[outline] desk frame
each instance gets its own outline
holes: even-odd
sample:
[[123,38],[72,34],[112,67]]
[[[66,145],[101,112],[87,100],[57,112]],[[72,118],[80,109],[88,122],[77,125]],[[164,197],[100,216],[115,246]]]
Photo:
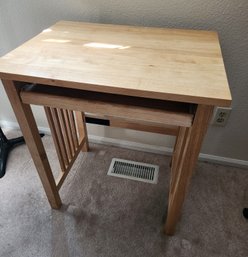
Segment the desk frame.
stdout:
[[[88,144],[87,133],[84,118],[84,113],[97,109],[99,115],[104,115],[103,110],[112,117],[110,121],[111,125],[139,130],[171,134],[177,136],[171,164],[171,174],[167,218],[165,226],[165,232],[170,235],[174,233],[193,171],[196,164],[201,146],[214,106],[230,106],[232,100],[224,65],[218,35],[215,31],[188,30],[141,27],[118,25],[64,21],[60,21],[11,52],[0,58],[0,76],[21,128],[51,206],[56,209],[61,208],[61,200],[59,194],[59,190],[80,150],[88,151]],[[149,104],[136,109],[132,107],[131,112],[124,102],[125,112],[122,105],[115,102],[115,113],[111,112],[112,107],[111,102],[103,101],[95,107],[93,102],[87,106],[87,100],[83,103],[78,100],[74,104],[69,101],[57,101],[60,105],[53,106],[52,101],[38,103],[39,97],[34,98],[34,103],[25,100],[21,90],[25,83],[45,84],[44,88],[51,86],[53,91],[57,87],[65,88],[69,91],[76,90],[94,92],[98,94],[115,94],[122,97],[126,96],[136,98],[149,99]],[[39,104],[45,107],[62,172],[57,182],[54,178],[33,115],[30,104]],[[189,120],[174,107],[179,107],[179,103],[197,106]],[[158,112],[151,108],[153,100],[164,101],[162,105],[173,102],[173,110],[160,108]],[[160,124],[173,125],[168,129],[154,125],[159,120]],[[144,120],[152,123],[145,126],[139,121],[140,113]],[[77,129],[77,139],[72,131]],[[122,117],[116,118],[121,111]],[[131,115],[129,123],[127,113]]]
[[[192,126],[188,127],[179,126],[179,128],[173,154],[171,169],[171,176],[167,215],[165,226],[165,233],[171,235],[175,233],[176,224],[178,221],[189,184],[192,173],[196,164],[203,139],[207,130],[208,124],[212,114],[213,106],[200,104],[197,107]],[[59,190],[65,178],[65,176],[61,178],[62,183],[56,184],[43,144],[40,138],[38,130],[30,105],[23,103],[20,95],[20,91],[23,84],[15,81],[3,79],[2,81],[24,136],[26,142],[38,172],[49,202],[52,208],[59,209],[62,204],[59,194]],[[80,119],[84,119],[83,111],[77,116],[78,120],[77,124],[80,132],[80,142],[75,153],[75,159],[80,149],[87,151],[88,147],[87,131],[86,130],[85,122],[80,123]],[[54,133],[51,124],[51,119],[49,122],[53,135]],[[49,115],[50,110],[46,107],[46,113]],[[71,166],[68,164],[66,172],[68,172]]]

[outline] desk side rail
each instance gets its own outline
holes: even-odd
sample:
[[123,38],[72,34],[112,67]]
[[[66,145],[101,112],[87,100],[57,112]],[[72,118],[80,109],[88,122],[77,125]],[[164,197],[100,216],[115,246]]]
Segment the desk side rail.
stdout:
[[61,171],[56,181],[56,185],[58,190],[60,189],[73,164],[77,157],[80,151],[83,147],[87,140],[87,137],[81,138],[80,136],[79,129],[77,126],[75,117],[76,113],[72,111],[63,109],[44,107],[53,139],[59,161],[61,169]]

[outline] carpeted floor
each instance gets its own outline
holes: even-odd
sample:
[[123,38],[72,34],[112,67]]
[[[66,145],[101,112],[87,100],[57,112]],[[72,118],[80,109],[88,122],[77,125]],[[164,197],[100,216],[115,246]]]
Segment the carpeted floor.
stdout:
[[[164,256],[173,257],[190,256],[205,257],[248,256],[248,221],[243,218],[242,213],[243,206],[248,206],[248,170],[199,162],[194,176],[191,183],[190,191],[184,205],[182,217],[174,237],[165,236],[162,232],[163,217],[166,211],[169,180],[169,166],[170,158],[159,155],[100,145],[92,145],[89,153],[80,155],[60,192],[63,203],[62,209],[58,211],[50,209],[39,179],[26,146],[21,146],[13,150],[9,158],[7,173],[4,178],[0,180],[0,257],[48,257],[52,256],[61,257],[139,257],[160,257]],[[160,166],[158,185],[149,184],[113,177],[106,175],[110,162],[113,157],[121,158],[156,164]],[[51,137],[45,136],[43,140],[53,169],[58,170],[58,164],[52,142]],[[9,131],[6,136],[10,137],[19,136],[18,132]]]

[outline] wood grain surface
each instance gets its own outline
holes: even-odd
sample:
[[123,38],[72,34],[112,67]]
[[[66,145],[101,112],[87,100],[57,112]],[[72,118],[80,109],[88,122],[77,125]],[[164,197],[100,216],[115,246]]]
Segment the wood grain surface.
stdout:
[[0,63],[0,78],[20,81],[40,83],[44,84],[102,92],[108,92],[127,95],[211,105],[228,106],[231,102],[231,97],[222,57],[217,33],[209,31],[186,30],[140,27],[61,21],[46,29],[37,36],[1,58]]

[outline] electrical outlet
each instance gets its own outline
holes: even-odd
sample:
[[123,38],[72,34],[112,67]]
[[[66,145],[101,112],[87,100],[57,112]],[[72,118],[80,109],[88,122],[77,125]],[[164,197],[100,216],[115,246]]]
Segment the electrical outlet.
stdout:
[[226,125],[231,112],[232,108],[219,107],[216,107],[213,117],[212,122],[213,125],[221,126],[225,126]]

